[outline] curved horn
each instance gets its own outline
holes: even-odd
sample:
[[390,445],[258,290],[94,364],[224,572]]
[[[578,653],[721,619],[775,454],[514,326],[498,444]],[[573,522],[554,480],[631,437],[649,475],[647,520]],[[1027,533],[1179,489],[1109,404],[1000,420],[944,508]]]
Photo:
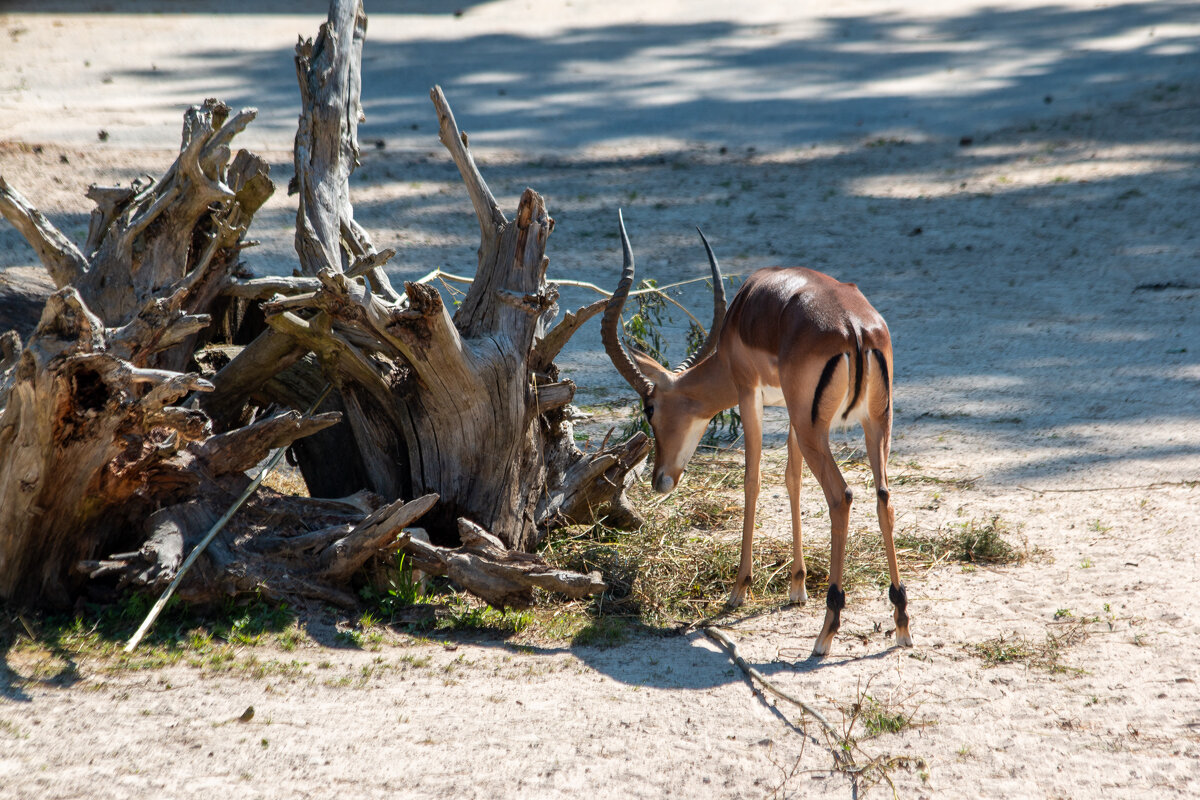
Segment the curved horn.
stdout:
[[617,328],[624,304],[634,279],[634,262],[630,243],[624,226],[622,214],[619,209],[618,214],[623,253],[624,265],[621,279],[604,312],[601,324],[602,339],[607,353],[618,371],[638,394],[644,397],[648,396],[654,388],[652,383],[643,375],[622,344]]
[[719,333],[726,311],[726,300],[722,277],[718,264],[712,249],[702,231],[697,227],[698,232],[706,250],[710,265],[713,281],[714,305],[713,320],[707,337],[699,349],[680,364],[675,371],[680,372],[689,368],[709,355],[716,347]]

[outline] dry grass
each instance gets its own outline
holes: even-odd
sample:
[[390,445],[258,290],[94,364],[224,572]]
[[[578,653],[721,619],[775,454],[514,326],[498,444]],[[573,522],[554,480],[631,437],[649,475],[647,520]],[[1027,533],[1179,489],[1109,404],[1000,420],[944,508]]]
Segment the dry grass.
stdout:
[[872,787],[885,782],[895,795],[896,788],[891,776],[892,771],[897,768],[917,771],[923,782],[928,780],[928,765],[925,759],[910,752],[904,755],[896,755],[884,752],[872,754],[864,749],[863,744],[867,741],[913,729],[935,725],[937,721],[927,718],[919,718],[920,704],[913,695],[901,697],[871,693],[871,678],[857,688],[856,699],[848,705],[841,706],[842,722],[841,745],[853,757],[855,764],[852,773],[856,779],[856,787],[864,796]]
[[283,495],[309,497],[309,492],[307,486],[298,468],[282,464],[263,480],[263,485]]
[[1072,620],[1049,631],[1040,643],[1016,632],[1007,637],[1002,635],[980,642],[967,645],[965,649],[983,660],[984,666],[990,668],[1008,664],[1019,664],[1028,668],[1044,670],[1053,673],[1081,673],[1080,669],[1066,665],[1061,661],[1067,650],[1087,638],[1088,631],[1084,620]]
[[[471,597],[441,590],[436,597],[364,592],[364,597],[381,624],[422,634],[476,631],[520,642],[569,641],[574,644],[610,646],[622,643],[633,630],[661,631],[721,614],[736,576],[740,554],[744,462],[739,452],[703,451],[691,461],[686,488],[666,496],[656,494],[642,481],[631,488],[631,500],[647,520],[638,531],[620,532],[600,526],[572,528],[552,534],[542,552],[556,566],[581,571],[600,570],[610,589],[591,601],[564,602],[560,597],[542,596],[533,610],[497,612]],[[945,561],[1008,563],[1023,561],[1027,553],[1010,542],[1015,532],[999,517],[926,531],[898,526],[897,543],[902,574],[913,575]],[[124,630],[141,612],[120,607],[105,612],[103,621],[64,620],[50,627],[52,648],[70,653],[114,656]],[[754,577],[745,609],[751,612],[786,602],[791,561],[790,538],[760,534],[754,541]],[[872,508],[849,538],[844,577],[845,588],[884,587],[888,582],[887,564]],[[808,502],[807,588],[811,597],[824,597],[828,577],[828,519],[810,475],[805,481]],[[155,639],[128,668],[174,662],[210,649],[180,633],[200,623],[191,618],[160,643]],[[870,485],[870,473],[862,450],[843,448],[838,461],[852,486]],[[772,452],[763,461],[763,485],[783,491],[783,454]],[[268,481],[278,491],[296,494],[305,491],[297,470],[281,470]],[[923,476],[909,481],[941,491],[953,491],[961,485],[955,478]],[[213,638],[247,643],[243,625],[231,623],[212,630]],[[294,649],[284,619],[270,626],[283,649]],[[919,466],[907,463],[896,472],[918,476]],[[368,624],[354,635],[366,636],[378,625]]]
[[896,536],[896,547],[907,552],[911,560],[935,563],[947,560],[974,563],[997,564],[1023,563],[1029,556],[1028,547],[1023,544],[1019,549],[1009,541],[1017,534],[998,514],[989,519],[981,522],[974,519],[932,532],[915,531],[899,532]]
[[[573,529],[553,535],[542,553],[559,567],[584,571],[599,570],[611,587],[593,606],[576,605],[577,618],[594,620],[601,616],[618,616],[655,627],[694,621],[720,613],[735,579],[740,556],[743,462],[740,456],[722,452],[696,455],[689,467],[687,489],[665,496],[654,494],[641,482],[630,491],[632,502],[647,519],[640,531],[620,532],[599,526]],[[1016,533],[998,516],[981,523],[973,521],[934,531],[897,530],[897,543],[902,575],[925,570],[941,562],[1018,563],[1027,555],[1008,540]],[[759,534],[754,541],[754,580],[747,603],[749,610],[786,601],[791,559],[791,540]],[[853,532],[849,539],[844,581],[847,589],[866,586],[884,587],[889,581],[881,535],[875,527]],[[806,545],[807,586],[810,596],[823,597],[828,582],[828,544]],[[863,452],[851,449],[840,456],[839,462],[852,485],[870,481]],[[763,460],[763,486],[783,485],[783,460],[777,457]],[[959,487],[954,479],[928,478],[941,489]],[[823,529],[827,516],[815,524]],[[561,619],[554,633],[562,634]],[[807,488],[816,483],[806,478]]]
[[[554,536],[546,545],[544,555],[558,566],[584,571],[599,569],[611,588],[593,605],[592,614],[624,616],[655,627],[706,617],[721,611],[738,569],[742,503],[740,490],[743,461],[721,454],[714,456],[697,456],[690,465],[687,489],[665,496],[654,494],[642,483],[631,489],[631,500],[647,520],[638,531],[621,532],[600,526],[573,529]],[[770,537],[760,537],[755,544],[752,598],[776,599],[786,595],[790,544]]]

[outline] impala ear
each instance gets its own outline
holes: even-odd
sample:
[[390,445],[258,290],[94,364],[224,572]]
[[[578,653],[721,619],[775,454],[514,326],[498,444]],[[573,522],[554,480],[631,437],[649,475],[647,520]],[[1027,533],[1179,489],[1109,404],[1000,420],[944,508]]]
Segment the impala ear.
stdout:
[[648,355],[635,348],[630,348],[630,352],[639,369],[645,377],[657,387],[669,388],[674,380],[674,374]]

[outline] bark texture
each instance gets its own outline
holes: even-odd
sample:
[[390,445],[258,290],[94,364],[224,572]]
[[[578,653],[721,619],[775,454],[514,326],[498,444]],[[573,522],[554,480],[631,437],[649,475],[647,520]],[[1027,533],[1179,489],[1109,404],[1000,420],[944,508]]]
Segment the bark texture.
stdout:
[[261,402],[314,393],[312,373],[299,364],[268,382],[265,362],[292,363],[298,352],[309,352],[339,393],[329,406],[343,411],[348,424],[319,434],[292,449],[309,485],[346,491],[362,487],[391,498],[437,493],[441,500],[422,522],[440,543],[457,543],[460,517],[474,520],[514,549],[531,551],[552,526],[603,519],[622,528],[641,524],[623,495],[629,471],[645,457],[650,443],[643,435],[599,453],[585,454],[576,449],[567,410],[575,384],[561,380],[553,360],[580,325],[604,307],[596,302],[555,324],[557,291],[546,279],[546,243],[554,225],[541,196],[526,190],[511,221],[500,211],[439,88],[431,90],[441,140],[461,174],[479,223],[481,240],[475,279],[458,312],[451,316],[435,288],[410,282],[398,295],[380,269],[395,251],[377,249],[354,219],[348,179],[358,160],[357,123],[361,113],[359,77],[366,22],[358,2],[335,3],[317,37],[297,45],[296,63],[303,110],[296,139],[294,193],[298,195],[296,246],[302,275],[316,277],[320,288],[266,303],[270,330],[213,378],[218,388],[206,406],[224,421],[227,386]]
[[[205,552],[180,587],[179,596],[188,602],[205,603],[231,596],[255,593],[272,600],[313,599],[348,608],[358,603],[351,589],[351,578],[368,560],[398,548],[401,532],[437,501],[433,494],[408,502],[385,503],[377,496],[366,492],[341,500],[320,500],[281,496],[268,490],[258,492],[230,523],[229,527]],[[173,580],[183,559],[225,509],[241,481],[229,479],[205,496],[160,510],[147,519],[144,532],[147,538],[138,550],[101,559],[79,561],[76,569],[92,578],[118,578],[118,589],[128,585],[160,591]]]
[[[139,547],[147,531],[145,521],[160,510],[191,502],[219,503],[247,479],[244,473],[274,448],[338,421],[330,416],[302,419],[297,412],[285,412],[215,437],[203,412],[175,404],[189,392],[210,390],[212,385],[196,374],[140,366],[121,354],[131,350],[148,357],[154,353],[152,344],[128,339],[130,326],[110,330],[87,308],[76,288],[67,287],[50,296],[36,330],[0,377],[0,599],[32,605],[65,606],[78,593],[83,579],[72,567],[99,554]],[[176,327],[192,331],[194,318],[180,313],[158,331],[160,343],[177,341]]]
[[[339,260],[327,256],[330,249],[314,243],[298,248],[301,253],[326,254],[316,274],[321,286],[317,292],[267,303],[268,325],[314,353],[325,374],[339,387],[369,488],[385,496],[411,496],[435,491],[442,499],[422,523],[441,542],[455,542],[463,517],[483,525],[512,549],[534,550],[544,532],[556,526],[604,518],[611,524],[627,528],[641,523],[624,498],[624,486],[631,469],[645,457],[650,442],[642,434],[600,453],[584,454],[574,446],[572,425],[565,410],[575,391],[573,382],[561,380],[553,359],[580,324],[604,306],[593,303],[555,325],[557,289],[546,281],[546,243],[554,225],[539,194],[526,189],[511,221],[502,213],[478,169],[439,87],[431,92],[439,122],[441,139],[457,166],[479,221],[481,237],[476,277],[456,314],[452,316],[434,287],[406,283],[403,297],[394,302],[336,267],[352,257],[344,241]],[[309,225],[309,233],[351,229],[344,224]],[[322,178],[306,173],[297,182],[302,186],[319,187]],[[324,206],[344,214],[349,204],[341,202]],[[341,176],[340,170],[326,169],[326,176]]]
[[[317,288],[314,279],[240,279],[237,258],[253,214],[273,191],[265,161],[245,151],[230,159],[229,140],[254,118],[252,109],[230,117],[228,106],[210,99],[185,113],[180,157],[160,179],[141,179],[128,188],[91,186],[87,195],[96,202],[86,244],[80,249],[52,225],[30,202],[0,177],[0,212],[26,235],[58,289],[45,304],[38,324],[25,343],[14,330],[0,336],[0,599],[30,606],[65,607],[94,580],[153,589],[172,578],[183,556],[249,483],[245,473],[273,450],[334,425],[341,417],[330,413],[304,419],[295,411],[253,416],[236,385],[224,401],[231,417],[216,436],[205,413],[183,399],[191,393],[213,391],[213,384],[186,368],[212,315],[207,312],[231,297],[250,299]],[[392,548],[402,527],[433,504],[433,498],[387,504],[381,498],[355,503],[277,497],[262,489],[211,548],[180,590],[183,597],[199,601],[248,592],[353,603],[349,580],[354,571],[383,548]],[[270,373],[303,355],[290,341],[273,351]],[[270,529],[271,538],[251,536]]]
[[[243,150],[233,157],[230,142],[255,116],[210,99],[186,112],[179,156],[163,176],[122,187],[90,187],[95,206],[86,243],[77,247],[0,176],[0,213],[26,235],[56,286],[27,342],[15,332],[0,334],[0,601],[64,606],[88,586],[157,588],[171,580],[184,556],[249,483],[245,473],[277,447],[291,447],[313,494],[348,495],[343,501],[285,497],[258,489],[179,589],[185,599],[202,600],[249,592],[353,604],[352,577],[371,556],[403,545],[425,565],[499,605],[527,605],[533,585],[578,596],[603,589],[597,577],[555,572],[527,553],[551,527],[603,518],[622,528],[640,523],[623,496],[626,479],[650,447],[645,435],[588,455],[576,449],[567,409],[576,388],[560,376],[553,360],[573,333],[604,304],[584,307],[555,325],[557,290],[546,279],[546,241],[554,225],[539,194],[526,189],[511,221],[500,211],[439,88],[432,93],[443,142],[461,173],[481,228],[476,279],[455,316],[434,288],[410,282],[397,294],[381,268],[394,251],[377,249],[353,217],[348,178],[357,163],[361,55],[367,22],[359,0],[334,0],[317,37],[297,45],[296,64],[303,107],[295,144],[298,275],[251,279],[240,273],[238,261],[253,215],[274,190],[264,160]],[[215,335],[213,321],[232,302],[262,304],[269,328],[247,345],[197,348]],[[399,535],[418,516],[438,544],[462,545],[453,551]],[[328,381],[337,389],[315,417],[277,409],[309,407]]]
[[24,233],[58,289],[46,302],[36,328],[23,345],[13,332],[0,339],[0,598],[32,605],[65,605],[81,589],[82,579],[73,566],[103,553],[140,546],[145,519],[162,508],[223,492],[222,485],[244,479],[247,453],[264,454],[336,421],[330,417],[301,421],[295,413],[234,430],[228,437],[214,439],[207,415],[181,401],[188,393],[211,391],[211,384],[189,369],[199,339],[212,321],[211,311],[237,283],[238,255],[253,215],[273,191],[266,162],[245,150],[232,157],[231,141],[256,115],[252,108],[233,114],[227,105],[212,99],[185,112],[180,153],[162,178],[140,178],[127,187],[90,186],[87,196],[95,202],[86,242],[81,248],[56,229],[26,198],[0,176],[0,213]]
[[580,598],[601,592],[606,588],[598,572],[584,575],[552,568],[536,555],[507,550],[499,539],[466,519],[459,521],[459,536],[463,546],[454,549],[435,546],[408,533],[402,535],[399,546],[412,556],[414,566],[429,575],[446,575],[472,593],[498,608],[511,607],[524,608],[531,604],[535,587]]

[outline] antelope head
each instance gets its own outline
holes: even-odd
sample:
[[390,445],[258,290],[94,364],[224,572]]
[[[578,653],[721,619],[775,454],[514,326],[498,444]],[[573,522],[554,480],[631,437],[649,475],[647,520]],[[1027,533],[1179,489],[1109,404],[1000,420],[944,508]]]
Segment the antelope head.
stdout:
[[701,231],[700,235],[711,266],[714,295],[714,316],[708,335],[701,347],[672,371],[663,367],[652,358],[636,349],[625,348],[619,333],[621,312],[634,280],[634,258],[620,211],[619,221],[624,263],[622,277],[605,310],[602,320],[602,337],[606,351],[618,371],[641,397],[645,414],[655,438],[655,459],[652,484],[656,492],[667,493],[674,489],[713,415],[721,409],[713,409],[713,399],[705,389],[704,383],[686,380],[692,367],[701,363],[715,350],[726,307],[725,295],[720,270],[712,250]]

